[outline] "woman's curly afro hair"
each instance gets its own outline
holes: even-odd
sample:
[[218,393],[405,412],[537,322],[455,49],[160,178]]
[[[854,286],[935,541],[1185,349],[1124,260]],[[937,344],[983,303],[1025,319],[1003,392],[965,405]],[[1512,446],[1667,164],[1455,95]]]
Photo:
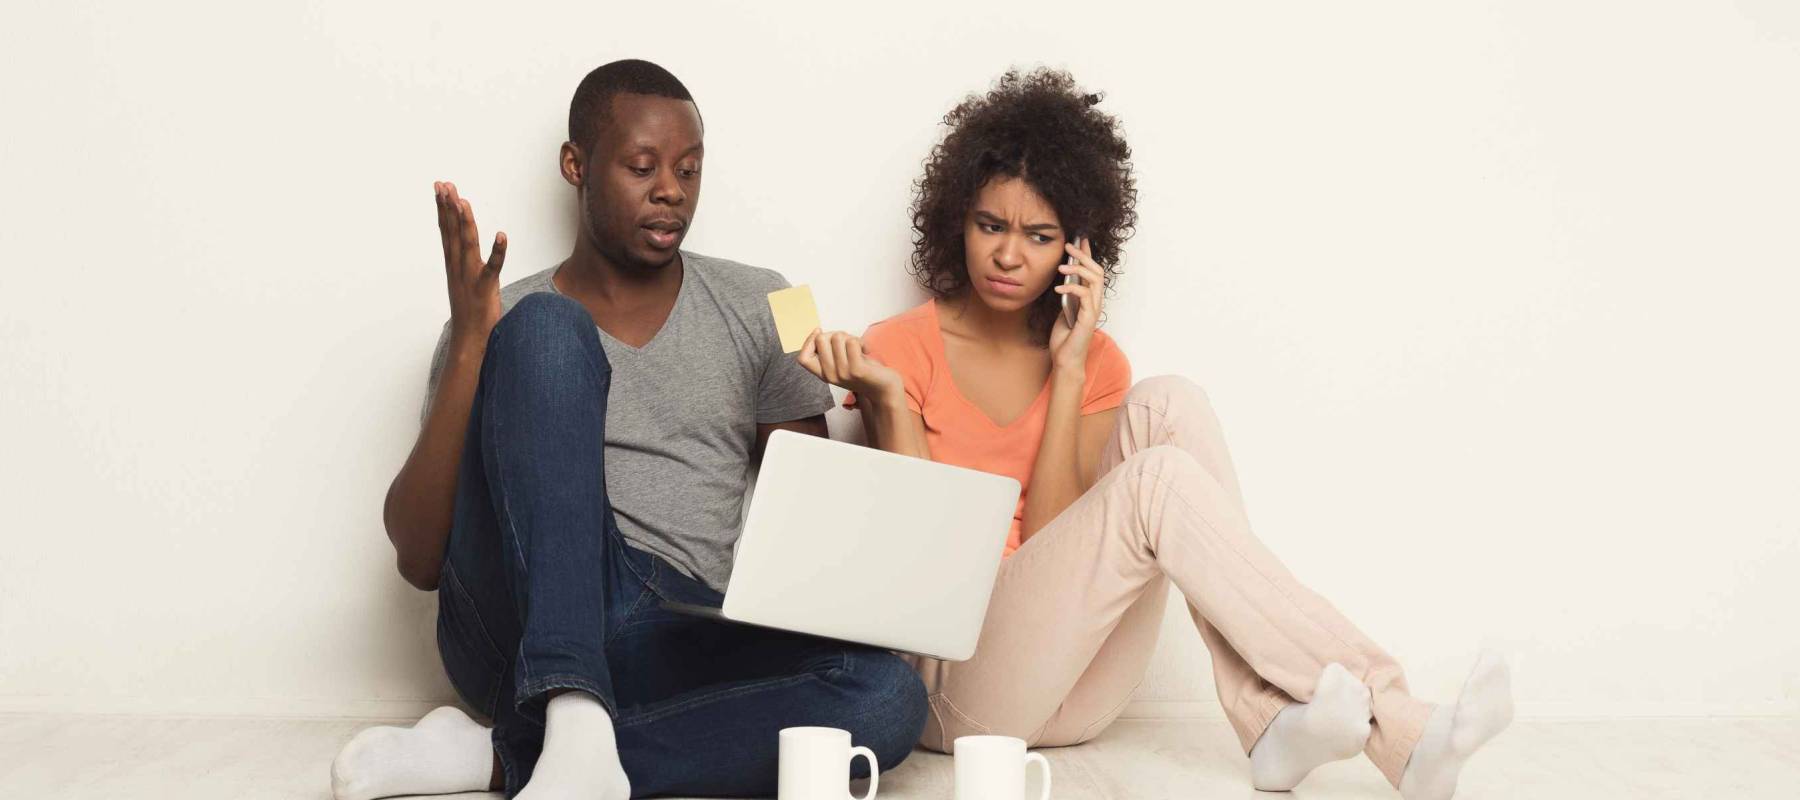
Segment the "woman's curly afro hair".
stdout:
[[[1066,236],[1083,235],[1089,239],[1092,257],[1104,269],[1108,288],[1114,281],[1123,243],[1134,233],[1136,192],[1129,150],[1115,118],[1093,107],[1102,97],[1082,91],[1067,71],[1042,68],[1022,74],[1016,69],[1007,71],[985,95],[969,95],[943,118],[949,131],[926,158],[924,175],[917,181],[911,210],[914,235],[911,270],[925,288],[944,300],[960,294],[970,286],[965,264],[964,231],[969,211],[981,187],[994,178],[1022,178],[1055,210]],[[1061,303],[1053,288],[1037,298],[1028,319],[1039,340],[1046,342]]]

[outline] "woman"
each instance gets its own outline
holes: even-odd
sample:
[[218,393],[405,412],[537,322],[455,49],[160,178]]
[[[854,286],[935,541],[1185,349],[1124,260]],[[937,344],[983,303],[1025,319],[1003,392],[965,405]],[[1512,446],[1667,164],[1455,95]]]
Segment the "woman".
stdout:
[[[1007,72],[985,96],[970,96],[946,116],[949,131],[928,158],[913,206],[913,270],[934,298],[868,329],[864,337],[814,331],[797,359],[819,378],[852,391],[844,405],[861,411],[872,447],[1015,477],[1024,486],[976,654],[966,663],[914,659],[930,693],[931,716],[921,744],[946,753],[958,735],[1001,732],[1037,746],[1071,745],[1094,738],[1116,718],[1141,680],[1158,636],[1169,581],[1181,591],[1212,657],[1220,700],[1251,761],[1252,783],[1261,790],[1289,790],[1320,764],[1365,752],[1407,800],[1451,797],[1464,760],[1512,719],[1509,679],[1504,660],[1483,653],[1455,705],[1432,705],[1409,696],[1400,666],[1326,601],[1302,586],[1249,529],[1231,461],[1214,414],[1200,387],[1178,377],[1152,378],[1131,386],[1129,362],[1113,340],[1098,330],[1105,294],[1136,219],[1130,152],[1113,119],[1063,71]],[[1065,296],[1079,305],[1072,325],[1059,311]]]

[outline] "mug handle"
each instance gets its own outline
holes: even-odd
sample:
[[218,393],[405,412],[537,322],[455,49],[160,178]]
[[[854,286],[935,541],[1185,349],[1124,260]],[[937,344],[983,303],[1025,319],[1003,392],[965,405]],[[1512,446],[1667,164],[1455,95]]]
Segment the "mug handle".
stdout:
[[1050,767],[1046,758],[1040,754],[1035,752],[1026,753],[1025,760],[1027,768],[1034,762],[1041,767],[1043,782],[1042,787],[1041,800],[1049,800],[1051,793],[1051,774]]
[[852,763],[858,755],[863,756],[868,760],[870,768],[870,781],[866,794],[859,798],[853,798],[853,800],[872,800],[876,798],[879,780],[879,767],[876,755],[869,748],[862,746],[851,747],[850,759]]

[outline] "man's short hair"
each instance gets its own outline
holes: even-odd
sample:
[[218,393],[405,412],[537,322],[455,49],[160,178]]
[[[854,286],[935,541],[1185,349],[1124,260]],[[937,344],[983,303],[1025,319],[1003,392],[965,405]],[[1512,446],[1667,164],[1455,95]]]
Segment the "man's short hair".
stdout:
[[569,140],[580,146],[584,152],[590,152],[602,129],[609,122],[612,98],[621,93],[641,94],[693,102],[693,98],[685,86],[669,71],[654,63],[636,59],[622,59],[605,64],[589,72],[576,89],[570,108],[569,119]]

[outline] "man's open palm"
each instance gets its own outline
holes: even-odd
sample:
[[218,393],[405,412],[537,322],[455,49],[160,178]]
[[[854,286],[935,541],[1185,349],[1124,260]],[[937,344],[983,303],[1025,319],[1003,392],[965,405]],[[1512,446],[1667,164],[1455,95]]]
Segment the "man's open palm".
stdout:
[[438,221],[444,253],[446,274],[451,310],[452,337],[483,344],[503,313],[499,293],[499,276],[506,254],[507,240],[504,231],[496,234],[490,258],[482,258],[477,228],[469,201],[460,197],[454,183],[438,182],[434,184]]

